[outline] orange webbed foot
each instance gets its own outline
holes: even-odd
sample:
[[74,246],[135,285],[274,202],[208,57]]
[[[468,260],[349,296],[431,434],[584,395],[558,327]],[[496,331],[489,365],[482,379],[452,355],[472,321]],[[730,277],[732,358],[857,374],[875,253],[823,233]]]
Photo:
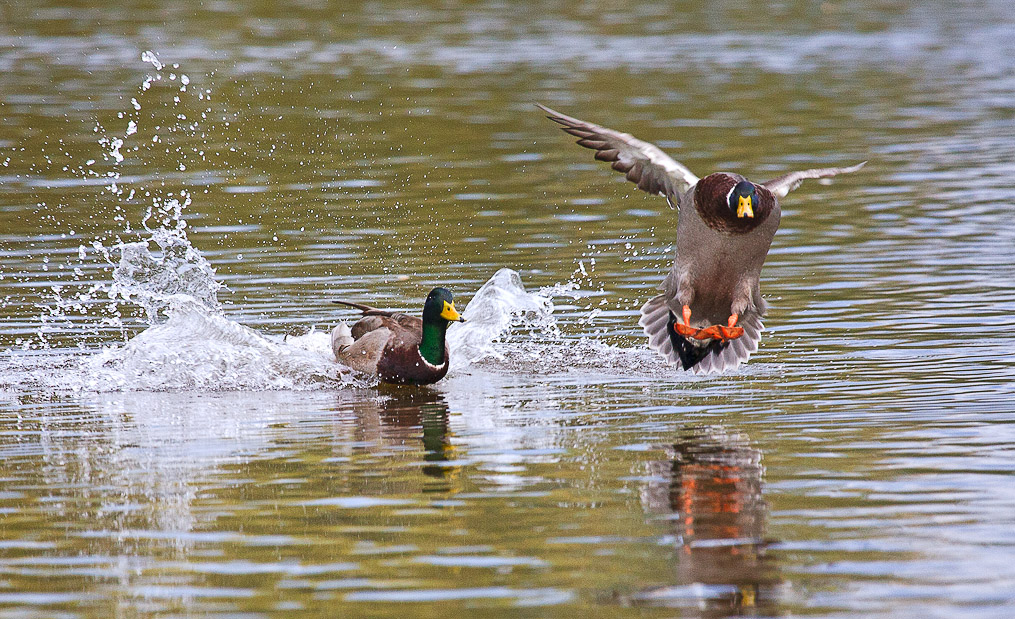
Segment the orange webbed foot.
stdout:
[[698,340],[713,339],[717,339],[724,343],[730,340],[736,339],[744,335],[744,328],[735,326],[739,318],[737,314],[730,315],[727,326],[719,325],[715,325],[701,329],[691,336]]
[[739,314],[733,314],[729,317],[727,326],[714,325],[701,329],[696,329],[690,326],[691,309],[685,304],[682,311],[683,317],[683,323],[677,322],[673,324],[674,331],[686,338],[701,340],[716,339],[724,343],[730,340],[736,339],[744,335],[744,328],[735,326],[739,319]]
[[684,305],[682,311],[683,323],[674,322],[674,331],[686,338],[692,338],[697,337],[698,330],[690,326],[690,321],[691,311],[688,305]]
[[744,334],[744,328],[736,326],[739,316],[738,314],[732,314],[728,320],[728,324],[726,327],[718,326],[723,339],[728,340],[736,339],[740,337]]
[[714,325],[699,330],[693,337],[700,340],[711,339],[722,339],[721,327],[718,325]]
[[719,329],[723,340],[731,340],[736,339],[744,335],[745,330],[741,327],[735,327],[731,328],[719,326]]

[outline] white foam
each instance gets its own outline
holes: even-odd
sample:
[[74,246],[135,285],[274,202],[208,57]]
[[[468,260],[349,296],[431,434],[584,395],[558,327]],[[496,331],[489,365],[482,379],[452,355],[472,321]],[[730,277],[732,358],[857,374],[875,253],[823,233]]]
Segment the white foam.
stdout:
[[526,291],[518,273],[512,269],[501,268],[474,294],[463,314],[467,322],[450,327],[447,338],[452,360],[452,370],[458,369],[485,358],[504,358],[494,344],[506,340],[515,331],[523,329],[540,334],[546,339],[559,340],[560,333],[552,314],[554,308],[551,295],[542,291],[533,294]]
[[79,367],[83,374],[79,383],[81,389],[97,391],[126,390],[153,391],[182,391],[191,390],[212,391],[313,389],[323,387],[337,387],[353,381],[349,371],[337,363],[327,345],[327,334],[314,332],[294,341],[274,340],[234,321],[181,294],[172,300],[167,310],[169,320],[148,328],[121,347],[111,348],[84,360]]

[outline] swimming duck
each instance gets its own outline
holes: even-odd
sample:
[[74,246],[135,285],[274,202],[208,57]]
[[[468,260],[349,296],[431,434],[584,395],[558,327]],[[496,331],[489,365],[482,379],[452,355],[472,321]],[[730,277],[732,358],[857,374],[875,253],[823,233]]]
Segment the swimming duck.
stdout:
[[421,318],[402,313],[386,311],[350,301],[338,300],[334,302],[361,310],[363,317],[350,328],[345,322],[340,322],[331,333],[332,350],[339,362],[355,370],[377,376],[385,383],[423,385],[435,383],[446,375],[449,365],[449,355],[445,341],[446,331],[451,322],[461,322],[465,320],[455,308],[451,292],[438,286],[427,295]]
[[781,219],[779,200],[807,179],[828,177],[858,171],[866,162],[849,167],[812,169],[792,172],[763,183],[755,183],[738,174],[723,172],[711,174],[701,179],[654,145],[623,133],[571,117],[536,104],[566,132],[578,138],[577,144],[595,150],[595,159],[608,162],[641,190],[665,197],[671,207],[679,210],[675,256],[671,269],[659,288],[663,293],[648,300],[641,309],[640,325],[650,340],[648,345],[672,364],[679,362],[684,369],[700,373],[719,372],[737,367],[758,349],[767,304],[760,293],[760,272]]

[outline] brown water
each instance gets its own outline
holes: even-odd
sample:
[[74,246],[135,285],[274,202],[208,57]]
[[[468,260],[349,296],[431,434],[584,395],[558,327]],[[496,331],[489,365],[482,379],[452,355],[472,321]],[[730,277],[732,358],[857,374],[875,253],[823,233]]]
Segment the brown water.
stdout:
[[[1005,617],[1015,612],[1015,448],[1015,223],[1010,210],[1015,186],[1015,16],[1007,2],[947,3],[658,3],[371,3],[344,11],[308,2],[284,8],[223,2],[106,3],[102,9],[33,3],[0,9],[0,616],[274,615],[369,616],[698,616]],[[675,216],[662,199],[641,195],[562,134],[532,106],[535,101],[654,141],[699,174],[729,168],[761,181],[787,170],[871,160],[865,169],[827,186],[811,181],[783,200],[784,219],[762,276],[771,307],[760,351],[736,373],[698,379],[666,367],[645,348],[636,317],[671,260]],[[343,376],[320,351],[324,331],[346,316],[327,301],[340,295],[385,307],[416,308],[433,284],[450,286],[462,307],[501,267],[515,270],[528,290],[501,305],[475,304],[512,328],[475,327],[478,341],[434,390],[393,390]],[[121,260],[132,249],[148,270],[125,277]],[[145,277],[176,272],[183,287]],[[141,60],[149,49],[165,67]]]

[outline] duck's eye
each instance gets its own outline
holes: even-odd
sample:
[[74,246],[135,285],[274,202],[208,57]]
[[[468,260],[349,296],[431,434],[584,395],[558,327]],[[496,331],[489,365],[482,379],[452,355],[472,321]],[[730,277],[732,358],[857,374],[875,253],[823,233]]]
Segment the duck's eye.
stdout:
[[457,321],[462,322],[464,321],[459,313],[456,309],[453,302],[444,301],[441,316],[449,321]]

